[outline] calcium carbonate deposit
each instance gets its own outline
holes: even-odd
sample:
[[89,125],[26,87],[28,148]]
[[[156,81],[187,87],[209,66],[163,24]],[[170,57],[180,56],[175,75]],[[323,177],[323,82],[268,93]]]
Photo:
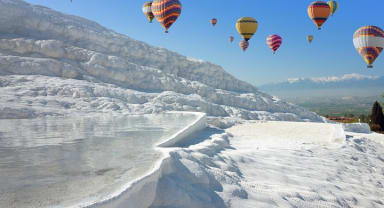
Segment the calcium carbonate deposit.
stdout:
[[[0,207],[70,207],[137,208],[180,208],[311,207],[384,207],[384,136],[370,132],[366,124],[345,125],[327,124],[326,120],[314,113],[261,92],[253,86],[234,77],[215,64],[185,56],[135,40],[105,28],[94,22],[78,17],[57,12],[45,7],[31,5],[21,0],[0,0]],[[170,111],[202,112],[207,114],[184,114],[180,117],[170,116],[166,118],[156,115]]]

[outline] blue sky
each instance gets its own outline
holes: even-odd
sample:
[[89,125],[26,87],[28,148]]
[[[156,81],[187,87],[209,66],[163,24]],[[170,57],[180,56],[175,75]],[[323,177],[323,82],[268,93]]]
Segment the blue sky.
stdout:
[[[223,66],[228,72],[241,79],[256,85],[272,82],[284,81],[288,78],[299,77],[337,76],[353,73],[384,76],[384,53],[377,59],[372,70],[368,70],[365,63],[353,46],[352,39],[354,31],[363,25],[374,25],[384,28],[384,0],[339,0],[340,7],[336,14],[325,23],[322,30],[318,31],[316,27],[308,17],[307,8],[311,1],[305,0],[293,0],[289,1],[277,0],[181,0],[183,7],[182,13],[178,20],[172,27],[169,34],[165,34],[163,28],[155,21],[150,25],[140,9],[145,0],[73,0],[73,4],[68,0],[26,0],[30,3],[44,5],[53,9],[93,20],[106,27],[121,33],[156,46],[166,48],[184,55],[202,59]],[[250,42],[250,46],[246,53],[242,52],[238,45],[240,38],[235,29],[235,21],[242,16],[250,16],[259,21],[259,29]],[[266,44],[266,36],[277,33],[283,37],[283,44],[275,56]],[[311,45],[306,40],[307,34],[313,34],[316,38]],[[218,19],[218,23],[215,28],[209,24],[209,20],[214,17]],[[235,36],[235,41],[231,44],[228,40],[229,35]]]

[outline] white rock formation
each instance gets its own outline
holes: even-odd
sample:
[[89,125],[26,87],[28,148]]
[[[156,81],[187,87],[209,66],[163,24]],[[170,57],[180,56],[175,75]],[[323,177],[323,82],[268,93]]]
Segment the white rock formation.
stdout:
[[235,117],[245,119],[258,119],[304,121],[324,121],[318,115],[260,92],[253,86],[237,79],[227,73],[219,66],[180,55],[165,49],[154,47],[104,28],[96,23],[79,17],[63,14],[44,7],[31,5],[20,0],[0,0],[0,84],[0,118],[27,118],[42,115],[63,114],[75,112],[101,112],[138,113],[151,113],[171,110],[200,111],[216,117]]

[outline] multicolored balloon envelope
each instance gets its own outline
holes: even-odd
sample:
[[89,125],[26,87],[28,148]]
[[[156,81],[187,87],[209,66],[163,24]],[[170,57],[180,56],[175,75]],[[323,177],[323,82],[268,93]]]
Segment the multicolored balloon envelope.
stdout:
[[245,40],[241,40],[243,41],[240,41],[239,45],[242,50],[245,51],[246,51],[249,46],[249,42]]
[[154,18],[154,14],[152,12],[152,7],[151,9],[152,3],[152,1],[150,1],[145,3],[144,4],[142,10],[145,15],[148,19],[151,24],[152,22],[152,21]]
[[322,1],[316,1],[312,3],[311,3],[309,7],[308,8],[308,15],[312,20],[318,28],[320,30],[322,25],[325,23],[329,16],[331,12],[330,6],[326,2]]
[[277,35],[278,34],[274,34],[267,37],[267,43],[268,45],[272,50],[275,55],[275,51],[276,52],[279,47],[280,49],[281,43],[282,45],[282,40],[281,36]]
[[373,67],[372,65],[375,61],[382,51],[384,47],[384,31],[380,28],[376,26],[365,26],[360,28],[354,33],[353,40],[354,45],[358,52],[364,59],[368,65],[368,69]]
[[217,23],[217,20],[218,19],[214,18],[210,20],[210,22],[214,27]]
[[179,0],[154,0],[152,4],[152,11],[158,22],[166,29],[165,32],[168,33],[168,30],[181,14],[182,6]]
[[330,7],[332,17],[337,10],[338,8],[338,3],[336,1],[332,0],[333,1],[328,1],[328,4]]
[[247,41],[251,39],[252,37],[256,32],[258,28],[258,23],[254,18],[250,17],[243,17],[239,19],[238,20],[236,24],[236,28],[239,34]]

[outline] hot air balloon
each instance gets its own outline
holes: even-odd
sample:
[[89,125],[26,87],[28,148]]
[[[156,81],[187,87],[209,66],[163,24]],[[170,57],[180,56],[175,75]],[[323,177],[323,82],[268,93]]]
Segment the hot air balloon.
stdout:
[[234,37],[232,36],[231,37],[230,35],[229,40],[231,43],[234,41]]
[[250,17],[243,17],[239,19],[238,20],[236,24],[236,28],[239,34],[247,41],[255,34],[258,28],[258,23],[254,18]]
[[165,32],[168,33],[168,30],[181,14],[182,6],[179,0],[154,0],[152,4],[152,11],[158,22],[165,28]]
[[313,35],[309,35],[308,34],[307,39],[309,42],[309,43],[313,43],[312,42],[314,38],[314,36]]
[[272,35],[271,35],[267,37],[267,43],[268,45],[272,50],[274,54],[281,45],[282,44],[282,40],[281,36],[280,36],[276,34]]
[[330,14],[331,11],[329,6],[326,2],[320,1],[316,1],[312,3],[311,3],[309,7],[308,8],[308,14],[309,16],[318,28],[320,30],[322,25],[323,25],[328,18]]
[[217,23],[217,20],[218,19],[214,18],[210,20],[210,22],[214,27]]
[[152,3],[152,1],[150,1],[145,3],[144,4],[142,10],[145,15],[148,19],[151,24],[152,22],[152,21],[154,18],[154,14],[152,12],[152,7],[151,9]]
[[247,40],[243,40],[241,41],[240,41],[239,45],[242,50],[245,51],[246,51],[249,46],[249,44]]
[[360,28],[354,33],[353,40],[354,45],[358,52],[364,59],[368,65],[368,68],[373,68],[372,64],[373,64],[382,51],[384,47],[384,31],[380,28],[376,26],[365,26]]
[[333,16],[336,11],[337,11],[338,7],[338,3],[336,1],[332,0],[328,2],[329,8],[330,6],[331,15]]

